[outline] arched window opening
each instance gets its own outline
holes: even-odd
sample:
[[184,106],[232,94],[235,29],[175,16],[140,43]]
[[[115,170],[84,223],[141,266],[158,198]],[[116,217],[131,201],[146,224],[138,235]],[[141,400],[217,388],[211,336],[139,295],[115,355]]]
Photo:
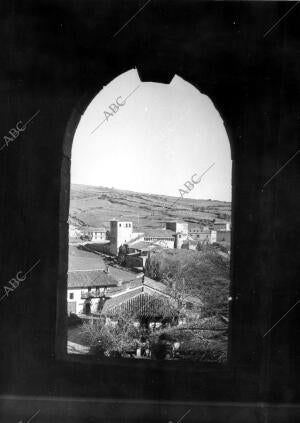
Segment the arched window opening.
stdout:
[[211,100],[176,74],[169,85],[149,82],[141,82],[136,70],[131,70],[116,78],[99,92],[82,115],[73,139],[69,220],[69,257],[68,280],[68,305],[68,319],[73,322],[68,328],[68,352],[94,355],[103,359],[114,358],[123,359],[209,361],[225,362],[227,358],[229,313],[228,308],[230,280],[229,276],[231,241],[231,159],[229,142],[222,119]]

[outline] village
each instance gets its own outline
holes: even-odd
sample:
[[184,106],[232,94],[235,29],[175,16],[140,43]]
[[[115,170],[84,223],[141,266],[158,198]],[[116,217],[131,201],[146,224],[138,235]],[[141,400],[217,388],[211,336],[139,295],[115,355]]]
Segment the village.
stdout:
[[[170,276],[160,272],[158,263],[152,263],[167,254],[185,254],[188,259],[203,251],[213,251],[218,247],[224,247],[218,253],[229,258],[231,229],[230,222],[225,221],[215,222],[210,226],[194,225],[178,220],[167,220],[161,228],[149,229],[135,233],[132,221],[112,219],[109,223],[109,229],[86,226],[80,227],[69,224],[69,262],[67,302],[69,324],[68,353],[94,354],[106,357],[117,357],[149,359],[167,359],[194,358],[198,343],[207,347],[209,343],[209,335],[215,335],[215,330],[224,337],[229,319],[224,315],[220,317],[203,315],[203,298],[188,287],[182,274],[177,272]],[[183,344],[188,351],[183,353]]]

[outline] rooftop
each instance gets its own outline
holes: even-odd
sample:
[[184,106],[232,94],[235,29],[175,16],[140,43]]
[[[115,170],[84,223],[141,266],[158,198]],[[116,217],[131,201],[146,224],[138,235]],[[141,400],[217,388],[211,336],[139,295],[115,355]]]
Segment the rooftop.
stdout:
[[82,230],[86,232],[106,232],[107,230],[106,228],[102,227],[85,227],[80,230]]
[[108,313],[108,312],[113,310],[115,307],[119,307],[129,301],[135,297],[136,297],[142,293],[143,288],[141,285],[140,289],[132,290],[128,291],[124,291],[124,293],[115,297],[113,297],[105,301],[103,308],[101,312],[103,314]]
[[108,287],[117,286],[117,281],[113,277],[102,270],[78,270],[76,271],[72,271],[68,273],[68,288],[78,288],[99,287]]
[[168,290],[167,286],[163,283],[158,281],[156,281],[146,276],[145,275],[144,282],[145,286],[149,287],[156,291],[163,293],[168,294]]
[[123,293],[121,292],[126,292],[126,290],[131,289],[138,288],[136,287],[142,286],[142,278],[137,278],[135,279],[130,281],[126,281],[120,286],[112,287],[108,288],[107,292],[107,296],[109,297],[113,297],[117,295]]
[[160,299],[154,296],[147,293],[143,292],[141,286],[141,289],[125,293],[124,294],[106,301],[101,312],[103,314],[107,314],[112,316],[120,311],[125,312],[134,312],[139,315],[150,316],[159,316],[162,314],[166,316],[172,316],[172,308],[167,305]]
[[69,271],[86,270],[94,270],[105,269],[105,265],[104,261],[99,259],[97,260],[93,258],[89,257],[77,257],[69,256]]
[[144,242],[146,241],[139,241],[134,243],[132,241],[128,243],[128,246],[131,248],[144,251],[152,250],[155,248],[161,249],[162,248],[161,246],[154,243]]
[[167,237],[171,237],[175,235],[176,233],[177,232],[167,229],[159,228],[157,229],[145,229],[144,232],[144,236],[147,237],[155,237],[159,238],[160,237],[162,238]]
[[[93,270],[102,271],[107,268],[107,264],[102,256],[89,251],[86,251],[76,247],[77,246],[69,246],[69,272],[78,271],[85,271]],[[111,266],[108,266],[109,270],[109,274],[114,280],[119,281],[128,281],[136,278],[136,273],[131,272],[127,270]]]

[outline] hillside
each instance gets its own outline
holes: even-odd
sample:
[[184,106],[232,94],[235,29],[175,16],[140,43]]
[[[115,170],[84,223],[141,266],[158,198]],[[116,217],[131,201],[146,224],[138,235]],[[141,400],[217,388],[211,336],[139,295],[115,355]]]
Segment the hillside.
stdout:
[[77,226],[83,226],[104,227],[109,230],[109,221],[114,218],[132,221],[135,229],[159,228],[164,226],[165,220],[179,219],[195,225],[200,224],[211,224],[214,218],[216,221],[229,220],[231,216],[231,203],[214,200],[202,200],[190,198],[188,195],[184,198],[128,191],[111,188],[72,184],[71,186],[69,222]]

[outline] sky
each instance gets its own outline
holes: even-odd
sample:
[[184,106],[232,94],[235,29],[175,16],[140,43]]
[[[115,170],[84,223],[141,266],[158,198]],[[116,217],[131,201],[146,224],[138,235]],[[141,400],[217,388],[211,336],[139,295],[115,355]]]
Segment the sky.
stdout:
[[[71,183],[109,187],[146,193],[168,195],[177,197],[231,201],[231,157],[229,140],[221,117],[210,99],[189,83],[176,74],[169,84],[141,82],[137,70],[132,69],[119,76],[101,90],[90,103],[81,118],[74,137],[72,149],[71,176]],[[188,182],[189,190],[184,183],[192,180],[201,182],[194,184]]]

